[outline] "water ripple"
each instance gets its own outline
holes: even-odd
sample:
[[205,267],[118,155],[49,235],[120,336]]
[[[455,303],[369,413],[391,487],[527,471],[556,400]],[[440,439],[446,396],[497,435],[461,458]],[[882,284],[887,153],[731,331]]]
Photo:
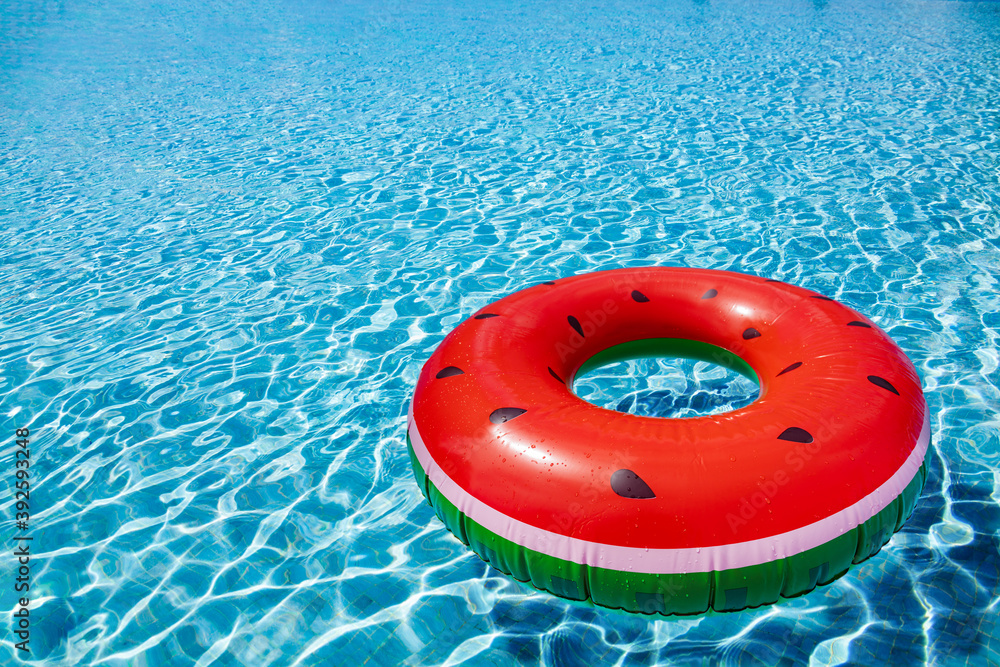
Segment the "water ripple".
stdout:
[[[32,660],[49,665],[591,664],[983,664],[1000,662],[998,623],[1000,496],[1000,316],[1000,209],[996,6],[939,0],[875,4],[841,0],[677,3],[664,7],[622,0],[603,5],[516,3],[282,3],[137,7],[120,3],[24,3],[6,8],[0,21],[0,247],[0,409],[8,433],[28,425],[32,432]],[[878,555],[828,587],[769,608],[695,619],[655,620],[589,608],[541,594],[488,568],[444,529],[412,480],[404,437],[405,408],[422,363],[447,332],[476,310],[520,287],[579,272],[652,264],[741,270],[800,284],[856,306],[891,334],[915,362],[928,392],[935,448],[926,489],[911,520]],[[733,398],[705,376],[706,395],[668,383],[615,408],[639,410],[688,409]],[[3,526],[13,532],[13,497],[1,496]],[[17,650],[5,639],[0,654],[11,663]]]

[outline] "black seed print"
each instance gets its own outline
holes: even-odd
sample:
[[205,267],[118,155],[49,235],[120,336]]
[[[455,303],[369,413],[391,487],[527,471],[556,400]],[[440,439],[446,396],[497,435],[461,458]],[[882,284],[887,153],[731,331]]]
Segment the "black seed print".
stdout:
[[648,485],[637,474],[630,470],[626,469],[619,469],[612,474],[610,482],[613,491],[620,496],[632,499],[647,499],[654,498],[655,495]]
[[781,283],[782,281],[774,279],[766,279],[765,282],[774,283]]
[[710,299],[715,297],[719,294],[717,290],[713,288],[708,290],[702,295],[701,299]]
[[544,285],[555,285],[555,281],[547,281],[540,284]]
[[795,362],[787,367],[783,370],[777,374],[779,376],[796,369],[802,366],[804,362]]
[[453,366],[448,366],[439,371],[435,376],[437,379],[441,379],[458,375],[464,374],[463,370],[457,367]]
[[491,313],[485,313],[474,316],[474,319],[479,320],[488,319],[492,318],[499,317],[499,315]]
[[778,439],[794,442],[807,444],[813,442],[813,436],[803,429],[796,427],[789,427],[778,436]]
[[568,316],[568,322],[581,337],[584,337],[584,333],[581,325],[579,321],[573,316]]
[[871,328],[871,325],[868,324],[860,321],[853,321],[848,323],[848,326],[868,328]]
[[489,420],[494,424],[501,424],[516,418],[527,411],[524,409],[513,407],[505,407],[494,410],[490,415]]
[[550,367],[548,367],[548,370],[551,376],[561,383],[565,384],[565,381]]
[[632,299],[637,302],[642,303],[649,302],[649,298],[642,293],[637,290],[633,290],[631,294]]
[[893,385],[883,378],[873,375],[869,375],[867,378],[870,382],[897,395],[899,395],[898,391]]
[[749,328],[744,331],[742,335],[743,339],[748,340],[756,338],[762,335],[759,331],[754,328]]
[[812,295],[811,298],[827,301],[835,301],[832,298],[820,295]]

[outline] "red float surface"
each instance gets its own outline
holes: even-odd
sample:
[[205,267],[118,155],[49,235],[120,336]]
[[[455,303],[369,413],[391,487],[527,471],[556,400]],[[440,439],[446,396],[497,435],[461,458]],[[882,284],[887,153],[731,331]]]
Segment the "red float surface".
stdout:
[[[425,364],[417,384],[412,409],[428,452],[445,473],[480,502],[531,526],[590,542],[653,549],[697,548],[765,538],[812,524],[860,501],[892,476],[912,452],[925,419],[926,406],[915,369],[907,357],[883,331],[854,310],[806,289],[732,272],[674,268],[620,269],[572,277],[522,290],[488,306],[450,333]],[[680,338],[712,344],[738,355],[754,369],[760,381],[760,398],[747,407],[727,413],[688,419],[642,417],[606,410],[583,401],[568,389],[584,361],[613,345],[650,338]],[[619,469],[633,470],[653,491],[655,498],[624,498],[611,489],[610,476]],[[518,408],[525,412],[502,424],[489,418],[499,408]],[[802,429],[813,439],[808,444],[779,438],[789,429]],[[436,377],[449,366],[462,373]],[[890,389],[868,378],[880,378]]]

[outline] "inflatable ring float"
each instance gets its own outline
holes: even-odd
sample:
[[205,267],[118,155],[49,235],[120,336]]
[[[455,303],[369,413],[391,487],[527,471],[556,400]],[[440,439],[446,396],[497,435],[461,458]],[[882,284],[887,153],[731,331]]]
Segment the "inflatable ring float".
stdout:
[[[777,281],[730,272],[676,268],[640,268],[598,272],[548,282],[514,293],[482,309],[451,332],[423,366],[409,410],[407,436],[412,465],[420,488],[448,529],[494,569],[561,597],[632,612],[670,615],[741,610],[798,596],[835,579],[879,551],[910,514],[923,487],[930,439],[928,410],[914,366],[888,335],[859,313],[823,295]],[[652,356],[686,357],[710,361],[742,373],[759,383],[760,395],[751,405],[726,413],[678,420],[618,413],[589,404],[572,393],[574,378],[596,367],[626,359]]]

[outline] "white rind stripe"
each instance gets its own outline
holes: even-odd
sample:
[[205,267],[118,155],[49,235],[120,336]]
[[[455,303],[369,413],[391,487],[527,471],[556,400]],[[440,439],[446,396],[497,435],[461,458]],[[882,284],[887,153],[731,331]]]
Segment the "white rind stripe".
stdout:
[[417,458],[430,480],[441,493],[462,512],[488,530],[525,548],[564,560],[608,569],[654,574],[674,574],[718,571],[752,566],[795,555],[826,543],[863,523],[886,507],[902,493],[918,471],[927,451],[930,435],[929,415],[925,405],[925,420],[919,437],[909,457],[890,479],[869,495],[842,511],[809,525],[777,535],[744,542],[698,548],[652,549],[619,546],[586,541],[538,528],[514,519],[479,501],[453,481],[437,464],[428,451],[413,417],[412,400],[408,410],[408,432]]

